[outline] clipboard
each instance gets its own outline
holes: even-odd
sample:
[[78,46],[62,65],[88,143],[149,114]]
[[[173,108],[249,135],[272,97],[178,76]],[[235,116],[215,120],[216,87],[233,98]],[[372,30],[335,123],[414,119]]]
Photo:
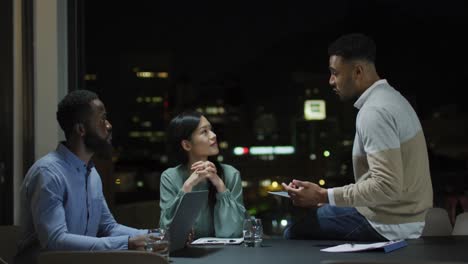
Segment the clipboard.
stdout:
[[386,253],[402,248],[407,246],[409,244],[404,240],[397,240],[395,241],[382,242],[376,243],[366,244],[362,244],[348,243],[322,249],[319,251],[328,252],[353,252],[373,250],[382,250]]

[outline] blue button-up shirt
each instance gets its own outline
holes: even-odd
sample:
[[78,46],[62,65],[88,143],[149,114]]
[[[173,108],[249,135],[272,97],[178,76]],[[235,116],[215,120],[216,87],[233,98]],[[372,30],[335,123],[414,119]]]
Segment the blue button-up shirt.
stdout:
[[105,250],[128,249],[128,237],[146,233],[148,231],[130,228],[117,223],[109,210],[103,195],[101,179],[91,161],[88,166],[74,154],[64,144],[59,144],[56,151],[49,153],[34,164],[25,177],[21,189],[21,208],[20,217],[23,235],[19,245],[19,255],[24,251],[28,251],[33,247],[48,250]]

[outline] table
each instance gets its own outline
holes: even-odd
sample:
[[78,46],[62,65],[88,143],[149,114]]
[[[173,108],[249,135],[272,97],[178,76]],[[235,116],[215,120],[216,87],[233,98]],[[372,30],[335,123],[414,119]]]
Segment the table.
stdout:
[[429,237],[412,240],[408,240],[408,246],[386,254],[382,251],[371,251],[351,253],[333,253],[321,252],[320,249],[330,246],[346,243],[346,241],[334,241],[294,240],[274,239],[264,240],[262,248],[248,248],[241,245],[193,247],[184,249],[171,255],[171,264],[199,263],[210,264],[234,264],[255,263],[270,264],[279,263],[283,264],[304,263],[319,263],[326,260],[345,260],[350,261],[354,260],[363,261],[375,260],[401,263],[402,262],[408,263],[433,261],[456,262],[468,262],[468,236],[451,236],[447,237]]

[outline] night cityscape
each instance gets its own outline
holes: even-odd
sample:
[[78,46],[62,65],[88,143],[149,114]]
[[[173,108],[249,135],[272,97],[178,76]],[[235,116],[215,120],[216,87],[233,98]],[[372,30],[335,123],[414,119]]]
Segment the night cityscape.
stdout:
[[[245,206],[250,213],[264,219],[266,233],[280,235],[293,209],[288,200],[268,195],[267,191],[281,190],[281,183],[297,179],[312,181],[326,187],[340,186],[354,181],[351,160],[356,111],[351,102],[342,103],[329,86],[327,45],[344,32],[362,32],[374,38],[377,44],[377,68],[380,74],[409,100],[421,119],[429,148],[431,169],[436,204],[446,208],[446,196],[466,193],[468,113],[462,95],[468,68],[461,58],[467,58],[464,50],[468,43],[457,34],[466,28],[465,14],[466,4],[462,1],[453,1],[446,5],[397,1],[336,1],[324,3],[290,3],[283,5],[252,3],[248,5],[218,6],[205,3],[177,3],[143,2],[136,4],[118,4],[111,7],[107,4],[85,1],[85,88],[97,92],[106,104],[114,134],[112,162],[104,162],[108,174],[103,178],[110,205],[159,200],[159,176],[166,168],[176,165],[167,157],[165,129],[171,118],[186,109],[195,109],[203,113],[213,125],[221,150],[218,161],[232,165],[240,171],[243,181]],[[308,117],[309,113],[324,115]]]

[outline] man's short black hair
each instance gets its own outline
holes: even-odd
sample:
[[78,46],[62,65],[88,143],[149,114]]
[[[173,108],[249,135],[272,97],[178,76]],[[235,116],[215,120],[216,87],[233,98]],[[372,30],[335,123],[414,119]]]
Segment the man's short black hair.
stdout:
[[67,139],[69,139],[73,129],[73,126],[78,123],[84,123],[91,113],[92,109],[90,104],[94,99],[99,99],[96,93],[86,90],[76,90],[68,94],[60,101],[56,115],[58,123],[64,132]]
[[352,34],[343,35],[332,43],[328,48],[328,55],[331,56],[335,55],[341,57],[346,60],[365,60],[370,62],[375,63],[376,57],[376,46],[374,41],[369,37],[365,35],[357,33]]

